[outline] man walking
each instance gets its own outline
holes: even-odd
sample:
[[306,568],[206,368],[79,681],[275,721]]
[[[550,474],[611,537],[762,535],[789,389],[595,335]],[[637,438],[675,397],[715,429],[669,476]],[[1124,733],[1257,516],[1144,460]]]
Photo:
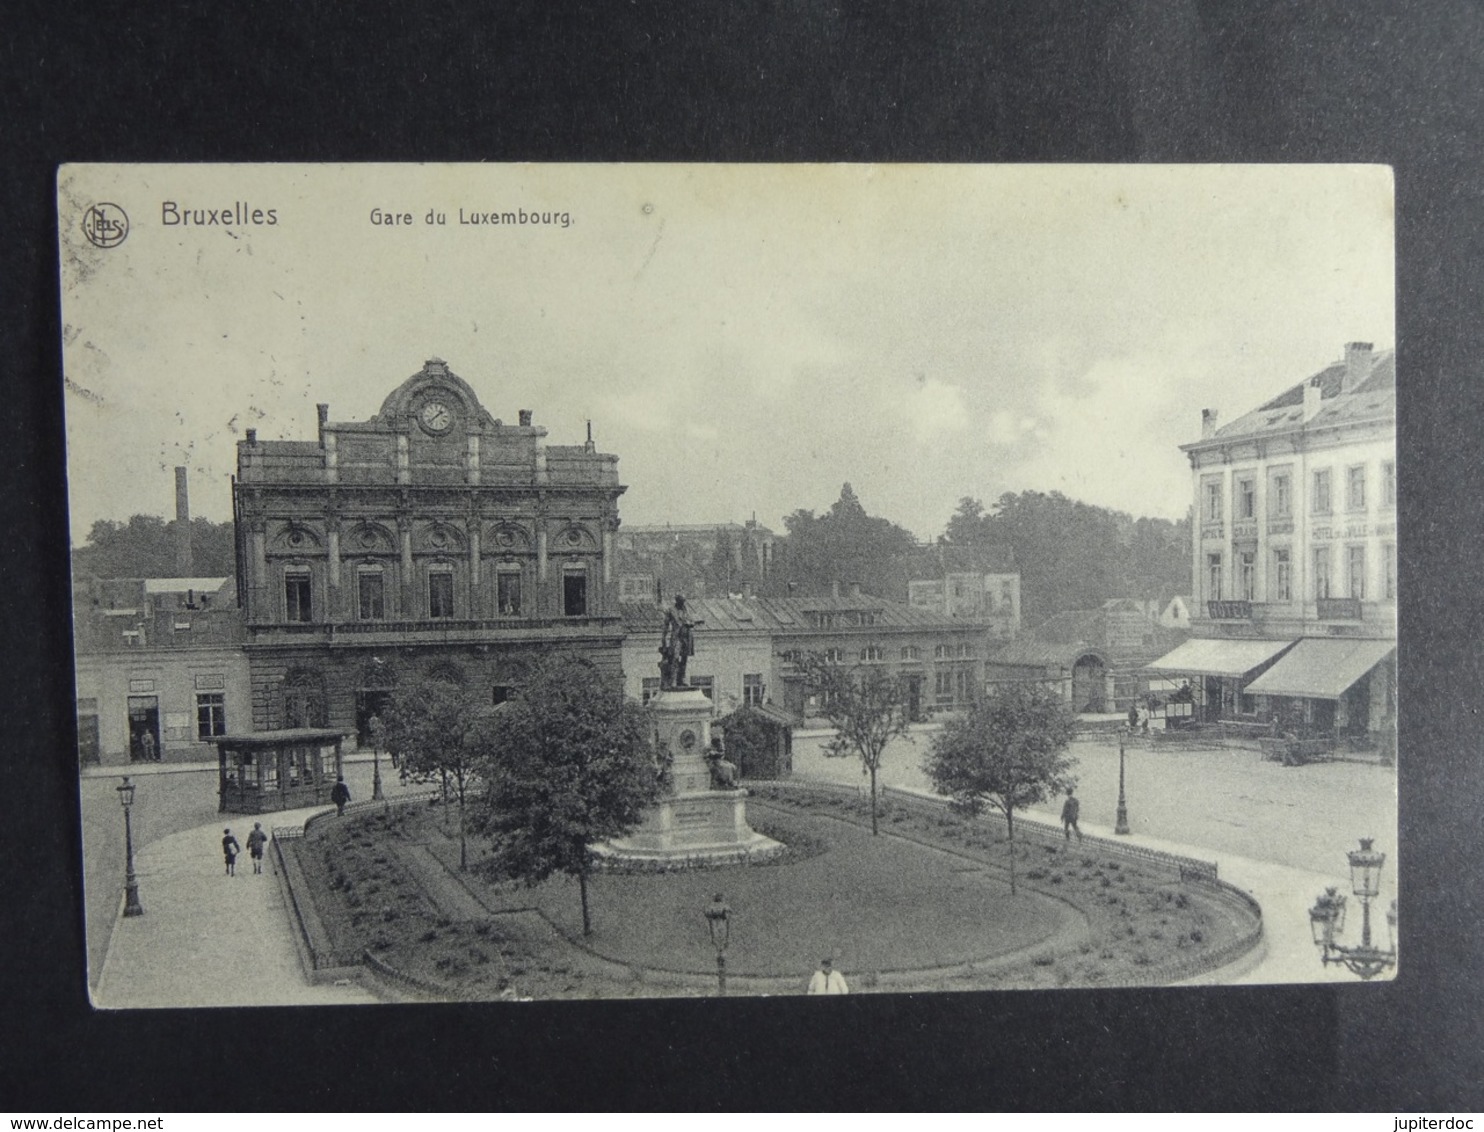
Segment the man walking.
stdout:
[[337,808],[337,815],[343,816],[346,804],[351,800],[351,795],[342,775],[337,777],[337,781],[331,792],[330,798]]
[[1075,796],[1073,790],[1069,789],[1062,810],[1061,817],[1064,827],[1065,840],[1070,841],[1073,832],[1075,831],[1079,842],[1083,839],[1078,823],[1080,812],[1080,802]]
[[848,987],[841,973],[833,968],[831,959],[827,957],[821,961],[820,967],[811,978],[807,993],[811,995],[822,994],[848,994]]
[[268,836],[262,829],[261,822],[254,823],[254,829],[249,833],[247,841],[249,854],[253,864],[253,873],[261,874],[265,846],[268,840]]

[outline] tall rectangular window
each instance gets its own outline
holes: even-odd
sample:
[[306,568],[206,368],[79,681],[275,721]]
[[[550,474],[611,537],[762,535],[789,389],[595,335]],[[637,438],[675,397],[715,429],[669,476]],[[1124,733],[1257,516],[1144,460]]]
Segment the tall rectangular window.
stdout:
[[1331,473],[1329,469],[1320,469],[1313,472],[1313,504],[1312,509],[1315,514],[1329,514],[1332,510],[1331,485]]
[[1220,523],[1223,517],[1222,498],[1222,485],[1219,478],[1214,478],[1204,481],[1205,504],[1204,509],[1203,521],[1207,523]]
[[1237,597],[1242,600],[1250,601],[1254,600],[1255,577],[1254,552],[1249,551],[1237,552],[1237,580],[1238,590]]
[[285,572],[285,608],[286,620],[290,622],[308,622],[312,620],[311,581],[310,572],[306,569],[292,569]]
[[1384,461],[1382,465],[1382,494],[1381,505],[1386,508],[1394,508],[1396,504],[1396,473],[1394,461]]
[[708,699],[713,699],[714,685],[714,676],[692,676],[688,678],[689,687],[700,689]]
[[357,574],[358,615],[361,620],[379,620],[385,618],[384,581],[383,572],[378,568],[361,568]]
[[1292,516],[1291,484],[1291,475],[1285,471],[1272,473],[1270,482],[1269,519],[1286,519]]
[[642,679],[642,688],[641,690],[642,702],[646,706],[661,690],[661,679],[657,677],[646,677]]
[[224,693],[198,693],[196,697],[198,738],[202,740],[226,734]]
[[953,702],[953,685],[954,673],[947,669],[937,669],[935,673],[935,703],[940,706],[950,706]]
[[453,573],[448,570],[433,570],[428,575],[429,619],[452,619],[454,615],[454,585]]
[[1256,480],[1250,477],[1241,477],[1236,482],[1236,520],[1241,521],[1250,521],[1255,519]]
[[585,571],[569,571],[563,574],[563,610],[565,615],[571,617],[587,616],[587,579]]
[[759,673],[743,675],[743,700],[745,705],[761,705],[764,701],[764,690],[763,675]]
[[522,602],[521,587],[521,574],[514,570],[501,570],[497,575],[497,609],[500,616],[520,616]]
[[1354,511],[1363,511],[1366,507],[1366,468],[1362,465],[1347,468],[1347,510]]
[[1286,547],[1273,548],[1272,557],[1273,569],[1270,599],[1275,602],[1287,602],[1292,600],[1292,574],[1291,551]]
[[1397,557],[1397,548],[1395,543],[1390,542],[1383,544],[1383,599],[1393,601],[1396,597]]
[[1222,596],[1222,555],[1218,553],[1209,553],[1207,557],[1207,592],[1206,596],[1208,600],[1220,600]]
[[1348,596],[1355,599],[1364,599],[1366,595],[1366,549],[1364,545],[1354,545],[1346,548],[1348,587]]
[[1331,595],[1331,560],[1330,547],[1316,547],[1313,552],[1313,591],[1315,599],[1328,599]]

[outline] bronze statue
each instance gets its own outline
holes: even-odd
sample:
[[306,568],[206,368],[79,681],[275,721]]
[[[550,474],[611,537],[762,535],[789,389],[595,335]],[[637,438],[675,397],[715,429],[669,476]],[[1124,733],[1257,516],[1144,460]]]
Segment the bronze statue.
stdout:
[[714,789],[731,790],[738,788],[738,767],[726,758],[723,740],[720,736],[712,736],[710,749],[707,754],[708,765],[712,776],[711,784]]
[[673,690],[687,687],[686,676],[686,667],[688,660],[694,653],[694,628],[697,622],[692,621],[687,612],[684,596],[676,595],[673,608],[666,611],[659,650],[660,654],[661,690]]

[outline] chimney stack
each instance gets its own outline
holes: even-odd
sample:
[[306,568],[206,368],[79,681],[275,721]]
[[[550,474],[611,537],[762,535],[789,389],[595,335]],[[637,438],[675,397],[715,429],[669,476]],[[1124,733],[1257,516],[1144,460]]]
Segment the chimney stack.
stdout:
[[1345,350],[1345,368],[1342,377],[1341,393],[1353,392],[1370,374],[1373,362],[1373,342],[1356,342],[1346,343]]
[[1207,408],[1202,410],[1202,439],[1208,439],[1215,435],[1217,424],[1218,413],[1216,409]]
[[1315,378],[1304,385],[1303,392],[1302,423],[1308,423],[1320,411],[1322,398],[1322,388]]
[[861,596],[861,583],[858,581],[853,581],[849,583],[849,596],[853,598],[857,598]]
[[840,584],[839,580],[833,580],[831,584],[831,589],[832,597],[836,599],[840,598]]
[[257,441],[257,433],[255,428],[247,428],[245,434],[246,443],[250,445],[256,445]]
[[519,423],[520,427],[531,427],[532,423],[532,410],[526,409],[522,409],[518,411],[519,417]]
[[187,482],[187,468],[182,465],[174,468],[175,482],[176,508],[175,540],[176,577],[190,577],[194,575],[191,545],[190,519]]

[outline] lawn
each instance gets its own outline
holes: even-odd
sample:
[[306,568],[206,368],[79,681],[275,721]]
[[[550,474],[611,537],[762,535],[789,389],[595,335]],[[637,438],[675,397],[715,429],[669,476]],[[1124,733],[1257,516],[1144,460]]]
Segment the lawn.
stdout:
[[799,991],[822,955],[830,955],[858,990],[1029,988],[1160,980],[1159,970],[1235,939],[1255,922],[1202,889],[1159,870],[1057,844],[1020,844],[1018,895],[1008,893],[1003,823],[964,820],[937,809],[888,803],[880,837],[872,837],[863,804],[830,791],[762,788],[749,801],[749,816],[758,827],[795,848],[782,863],[649,874],[603,873],[589,881],[594,934],[583,939],[577,884],[561,877],[530,888],[489,877],[482,851],[471,844],[471,870],[456,880],[457,846],[435,806],[393,809],[317,826],[298,846],[322,916],[338,947],[363,947],[395,967],[447,988],[450,997],[617,997],[705,993],[716,963],[701,910],[721,891],[734,912],[727,961],[735,994]]

